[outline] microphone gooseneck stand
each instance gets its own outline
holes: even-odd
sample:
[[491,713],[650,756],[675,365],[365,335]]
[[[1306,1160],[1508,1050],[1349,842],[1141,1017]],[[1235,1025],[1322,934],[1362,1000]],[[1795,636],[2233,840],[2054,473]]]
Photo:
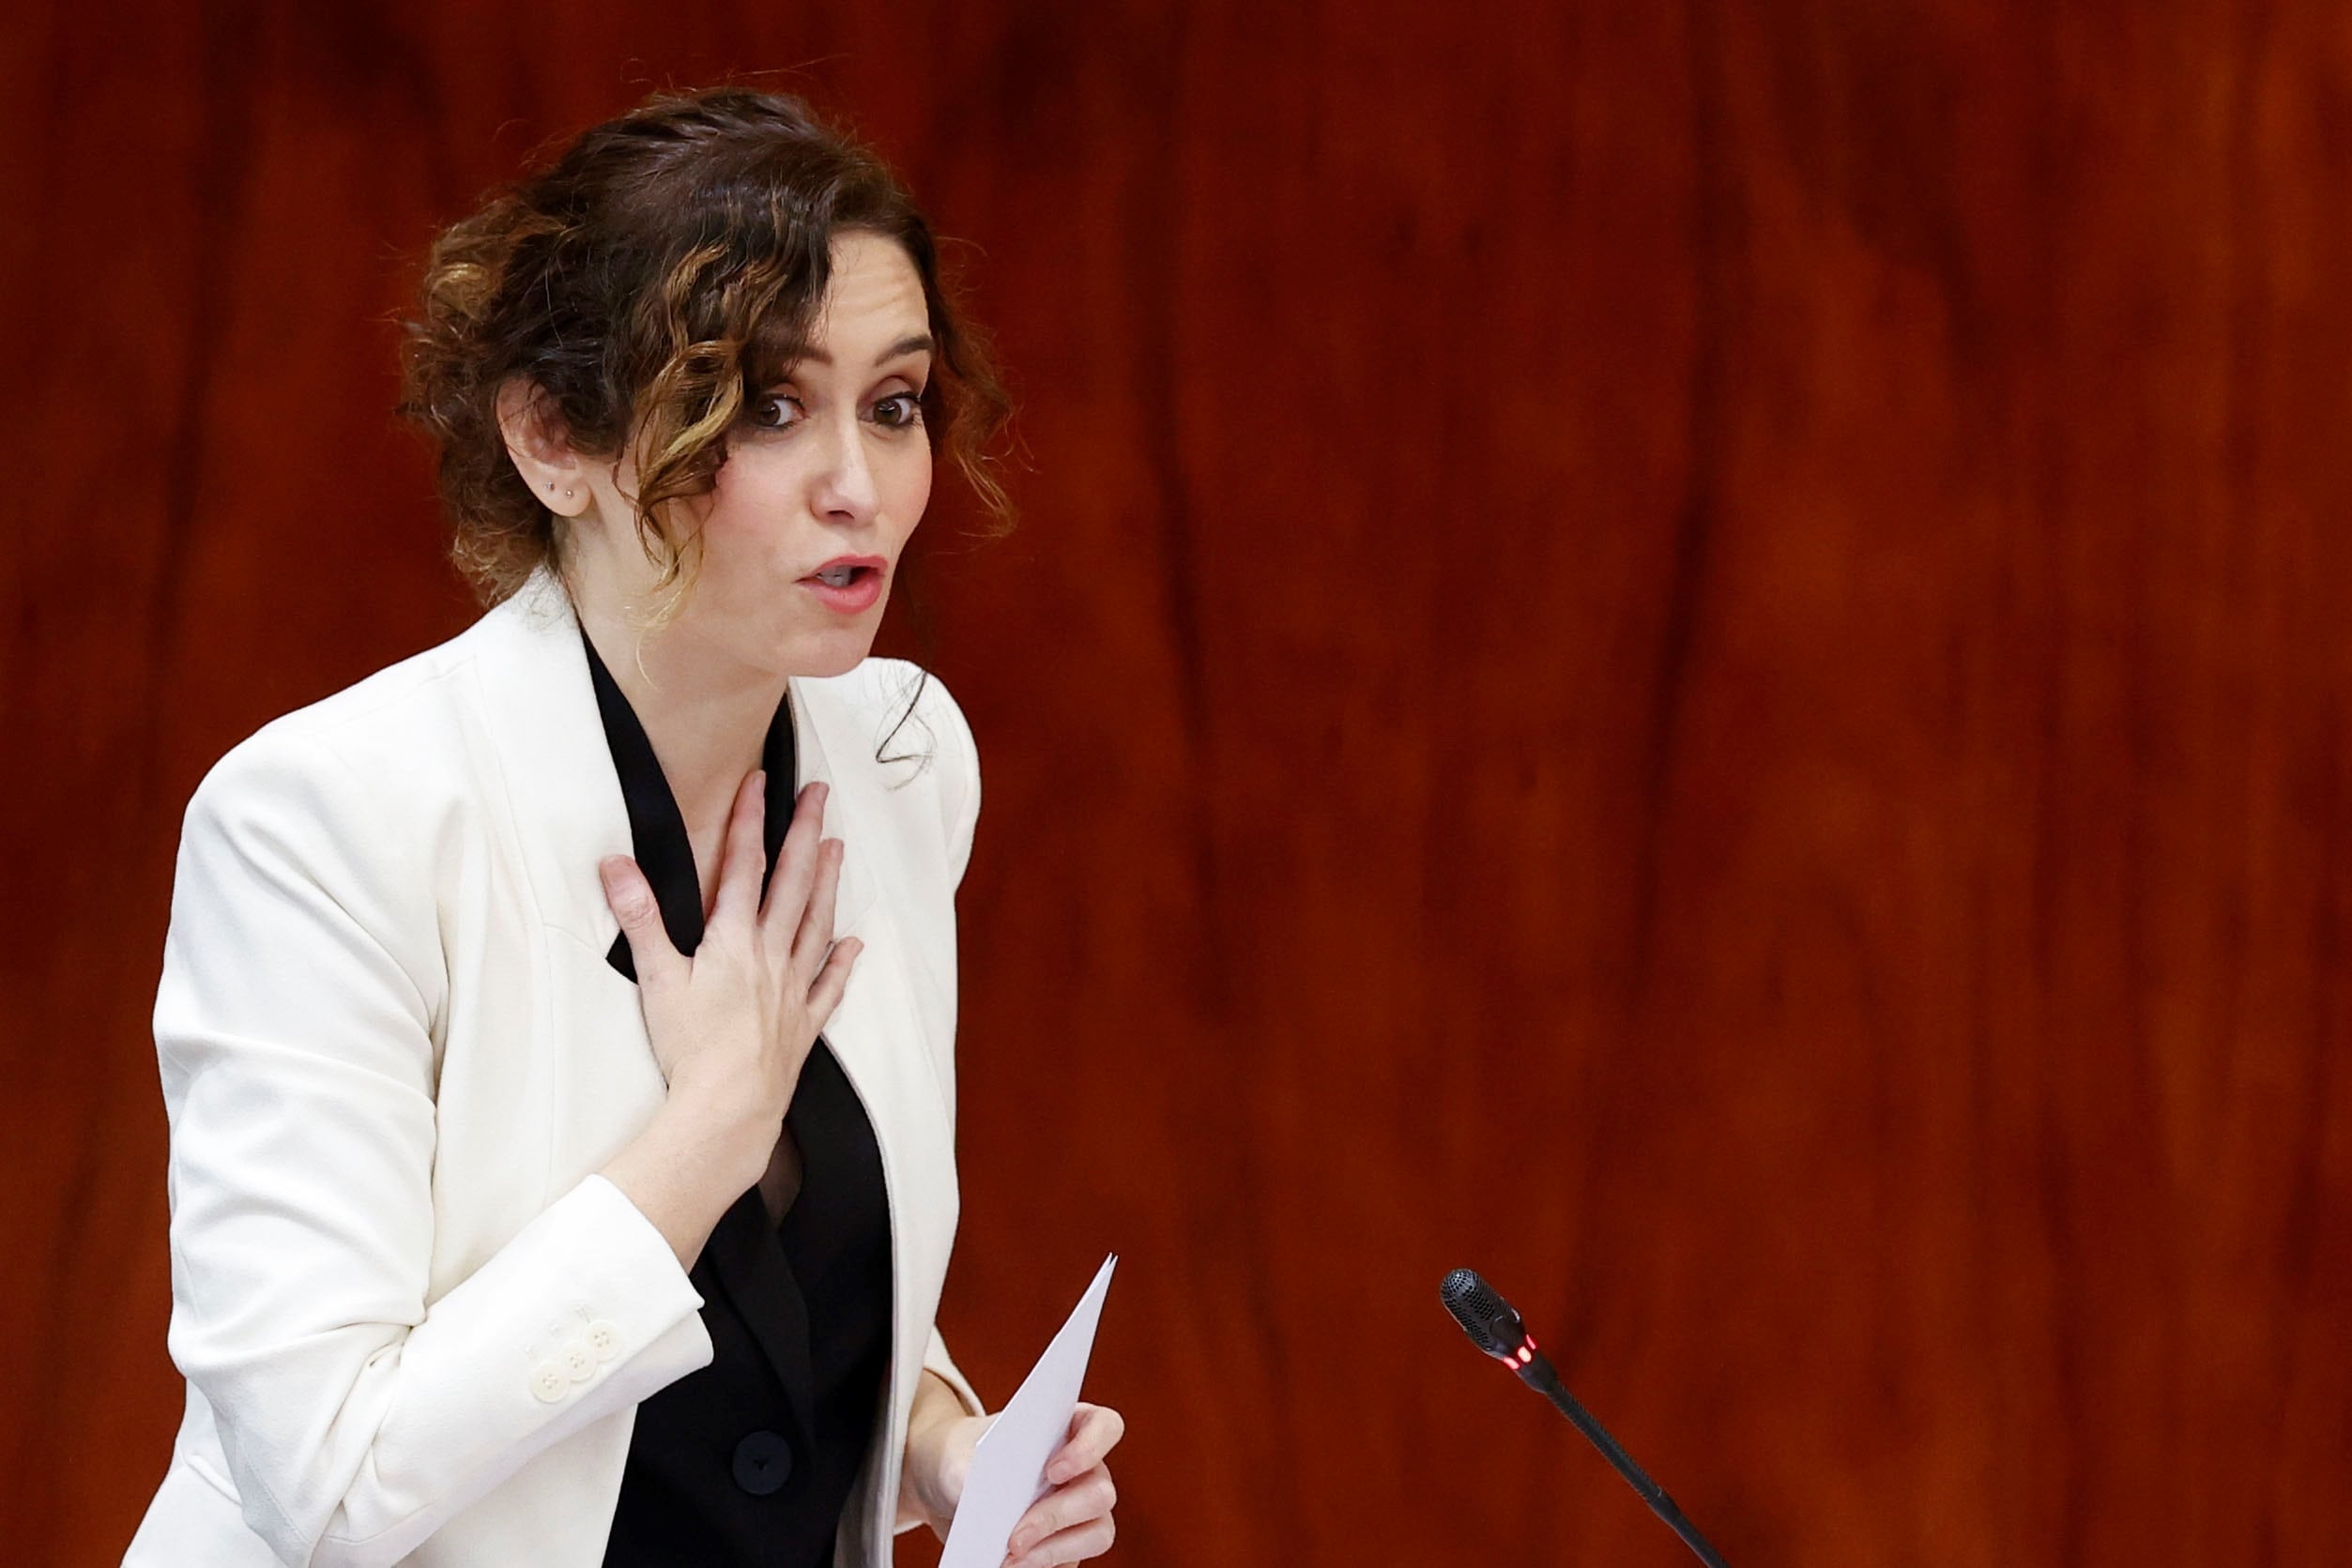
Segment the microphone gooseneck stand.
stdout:
[[1524,1327],[1517,1313],[1474,1271],[1459,1268],[1449,1274],[1441,1286],[1442,1300],[1459,1326],[1483,1352],[1511,1367],[1521,1381],[1541,1393],[1555,1406],[1708,1568],[1729,1567],[1666,1493],[1569,1393]]

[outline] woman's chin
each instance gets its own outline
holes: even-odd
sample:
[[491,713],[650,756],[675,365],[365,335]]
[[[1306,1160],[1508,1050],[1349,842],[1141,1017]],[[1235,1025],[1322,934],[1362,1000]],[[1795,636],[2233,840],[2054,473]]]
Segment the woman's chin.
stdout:
[[827,678],[848,674],[871,654],[875,628],[842,628],[831,630],[822,634],[793,639],[786,667],[792,677]]

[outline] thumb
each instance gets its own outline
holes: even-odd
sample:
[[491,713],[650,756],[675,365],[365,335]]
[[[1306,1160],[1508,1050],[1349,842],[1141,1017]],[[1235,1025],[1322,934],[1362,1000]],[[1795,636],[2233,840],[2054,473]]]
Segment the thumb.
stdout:
[[609,906],[629,941],[632,959],[641,984],[667,976],[667,971],[684,960],[667,936],[651,886],[635,861],[626,856],[611,856],[599,862],[599,875]]

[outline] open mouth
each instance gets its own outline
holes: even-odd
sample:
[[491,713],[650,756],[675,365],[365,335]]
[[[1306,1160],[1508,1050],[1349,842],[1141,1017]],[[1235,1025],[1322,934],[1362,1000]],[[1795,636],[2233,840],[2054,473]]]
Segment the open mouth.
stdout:
[[877,556],[842,558],[830,563],[802,580],[828,607],[844,614],[861,614],[873,608],[882,598],[887,562]]
[[805,581],[836,589],[848,589],[864,586],[878,575],[879,568],[871,565],[853,563],[834,563],[810,575]]

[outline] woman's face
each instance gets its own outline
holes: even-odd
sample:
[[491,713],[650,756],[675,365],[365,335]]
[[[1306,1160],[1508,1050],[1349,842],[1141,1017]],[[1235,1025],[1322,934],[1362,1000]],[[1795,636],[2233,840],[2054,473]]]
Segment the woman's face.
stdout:
[[[810,352],[780,382],[751,397],[710,494],[680,504],[702,546],[692,586],[676,618],[658,634],[664,652],[777,676],[830,676],[847,672],[870,652],[904,546],[921,520],[930,491],[932,457],[918,402],[930,375],[932,344],[922,280],[901,246],[878,235],[849,232],[833,241],[832,278],[813,328]],[[588,520],[573,564],[576,588],[589,596],[617,586],[625,599],[645,603],[655,574],[637,545],[624,469],[593,484],[596,519]]]

